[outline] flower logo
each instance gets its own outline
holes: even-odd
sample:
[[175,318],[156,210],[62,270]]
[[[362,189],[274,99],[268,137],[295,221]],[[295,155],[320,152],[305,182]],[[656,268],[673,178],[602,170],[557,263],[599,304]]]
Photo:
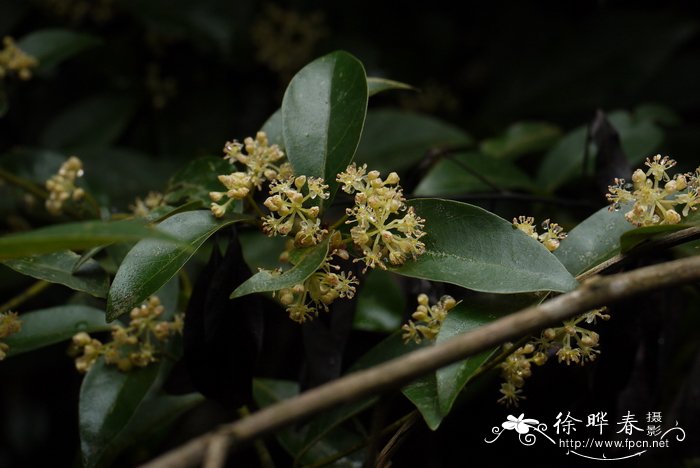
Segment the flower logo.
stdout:
[[517,418],[512,415],[507,415],[507,421],[503,422],[502,425],[503,429],[508,430],[515,430],[520,434],[527,434],[531,428],[536,428],[540,421],[533,419],[524,419],[524,412],[517,417]]

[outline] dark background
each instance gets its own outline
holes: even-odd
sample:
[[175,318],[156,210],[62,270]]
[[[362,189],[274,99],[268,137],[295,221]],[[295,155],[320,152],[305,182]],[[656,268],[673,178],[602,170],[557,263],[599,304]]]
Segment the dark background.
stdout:
[[[372,99],[371,107],[389,106],[429,113],[460,126],[479,140],[498,134],[518,120],[545,120],[567,130],[591,121],[596,110],[630,109],[644,103],[662,104],[680,115],[680,124],[667,129],[661,150],[694,167],[700,145],[700,15],[691,2],[544,1],[540,2],[462,2],[459,9],[447,2],[279,2],[280,7],[306,17],[321,13],[312,28],[320,37],[305,50],[298,50],[299,36],[252,34],[266,16],[267,2],[240,1],[136,0],[101,1],[83,14],[78,0],[1,0],[0,5],[0,34],[20,37],[42,27],[67,27],[101,36],[103,44],[68,61],[48,75],[11,87],[9,113],[0,120],[0,153],[17,153],[38,147],[66,151],[81,150],[81,155],[112,161],[112,170],[101,175],[123,190],[113,198],[122,204],[143,192],[142,187],[160,188],[175,169],[198,155],[219,155],[224,141],[253,134],[279,106],[286,83],[300,67],[320,55],[340,48],[351,52],[365,64],[368,75],[397,79],[422,89],[423,93],[390,93]],[[578,416],[601,410],[609,412],[611,423],[626,412],[664,411],[666,418],[676,418],[689,436],[680,449],[662,451],[633,463],[653,466],[667,456],[670,466],[698,466],[700,374],[698,322],[698,297],[693,291],[682,296],[672,291],[617,306],[613,320],[600,327],[603,354],[600,361],[583,369],[552,365],[537,370],[526,386],[528,398],[520,410],[508,411],[495,403],[498,382],[483,382],[486,389],[455,411],[436,434],[418,424],[395,459],[396,466],[467,466],[486,456],[495,467],[530,462],[553,466],[580,461],[561,455],[562,450],[519,447],[512,439],[488,446],[481,441],[510,414],[525,414],[551,424],[557,412],[570,410]],[[0,363],[0,466],[72,466],[78,461],[77,402],[80,379],[61,345]],[[74,147],[45,131],[54,118],[87,98],[110,103],[114,128],[111,143]],[[204,406],[164,444],[168,447],[217,422],[216,406]],[[299,57],[281,68],[259,57],[265,47],[282,57]],[[8,297],[24,284],[17,279],[0,286]],[[401,400],[391,406],[397,414],[411,408]],[[281,467],[287,463],[280,448],[273,450]],[[563,187],[563,196],[580,196]],[[37,301],[26,307],[47,305]]]

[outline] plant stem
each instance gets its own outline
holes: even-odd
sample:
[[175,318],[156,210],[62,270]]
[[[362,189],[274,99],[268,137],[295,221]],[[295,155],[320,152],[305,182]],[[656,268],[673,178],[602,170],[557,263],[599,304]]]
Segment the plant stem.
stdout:
[[664,289],[700,280],[700,255],[642,268],[627,273],[591,278],[574,291],[553,298],[537,306],[532,306],[489,323],[434,346],[417,350],[371,368],[355,372],[258,411],[249,417],[222,426],[215,431],[195,438],[145,465],[149,468],[178,467],[190,466],[200,463],[213,441],[224,438],[228,441],[227,447],[234,447],[249,443],[257,438],[334,407],[399,387],[430,372],[506,342],[518,338],[592,309],[634,296],[648,293],[653,290]]
[[39,280],[33,284],[21,293],[0,306],[0,313],[6,312],[17,307],[28,300],[32,298],[40,293],[49,286],[52,284],[48,282],[43,280]]
[[37,197],[45,200],[48,196],[48,192],[33,182],[29,180],[15,175],[8,171],[4,169],[0,168],[0,178],[3,179],[9,183],[16,186]]
[[349,216],[346,214],[345,214],[337,221],[332,225],[330,226],[329,231],[329,232],[337,229],[343,224],[346,222]]
[[246,194],[246,199],[252,207],[255,210],[259,217],[263,218],[266,216],[259,206],[255,201],[250,193]]

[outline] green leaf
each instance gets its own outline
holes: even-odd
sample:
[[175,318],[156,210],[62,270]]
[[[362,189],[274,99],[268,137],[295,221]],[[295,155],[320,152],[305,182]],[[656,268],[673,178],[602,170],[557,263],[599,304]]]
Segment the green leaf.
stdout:
[[65,109],[54,118],[44,130],[40,138],[42,145],[51,149],[60,149],[68,152],[80,154],[84,152],[100,150],[109,146],[122,134],[136,109],[136,100],[122,96],[100,95],[81,100]]
[[[79,427],[84,467],[109,466],[112,458],[129,445],[129,441],[138,435],[137,430],[146,426],[153,426],[143,419],[156,418],[155,425],[161,417],[168,417],[158,410],[158,403],[153,403],[153,399],[159,395],[162,384],[174,363],[169,359],[164,358],[144,368],[137,368],[127,372],[121,372],[114,366],[107,366],[101,356],[93,365],[86,375],[81,386],[79,401]],[[156,293],[165,308],[162,318],[169,321],[177,311],[178,282],[174,280],[169,282]],[[177,359],[181,353],[181,341],[173,336],[166,345],[166,353]]]
[[243,255],[247,265],[254,271],[258,268],[273,269],[280,267],[279,255],[284,251],[286,241],[285,237],[279,236],[268,237],[259,231],[249,231],[247,232],[239,232],[238,237],[242,247]]
[[[495,348],[478,354],[461,361],[442,368],[436,371],[436,393],[439,409],[443,417],[449,414],[456,399],[462,390],[482,364],[483,364],[493,355]],[[437,344],[493,321],[501,314],[490,312],[468,305],[460,304],[450,312],[441,327],[436,340]]]
[[39,62],[39,70],[42,71],[50,69],[69,58],[89,49],[97,46],[101,44],[101,40],[95,36],[83,33],[79,33],[65,29],[54,28],[36,31],[24,37],[18,41],[18,47],[28,54],[36,58]]
[[359,290],[353,326],[356,329],[378,332],[393,332],[400,327],[405,306],[405,298],[392,274],[382,270],[372,270],[365,277]]
[[238,287],[230,296],[232,299],[250,294],[262,292],[276,291],[302,283],[319,268],[327,256],[329,239],[328,238],[314,247],[310,248],[306,251],[306,255],[301,258],[297,264],[288,270],[280,274],[273,274],[264,270],[258,272]]
[[498,137],[485,140],[480,144],[480,149],[485,154],[500,159],[515,159],[523,155],[547,150],[561,138],[561,131],[557,126],[544,122],[526,121],[515,123],[508,127],[504,134]]
[[159,372],[159,366],[151,365],[145,368],[137,368],[127,373],[119,371],[116,367],[106,365],[103,358],[99,358],[86,375],[81,387],[79,421],[83,462],[86,467],[104,466],[106,464],[104,459],[112,443],[127,425],[141,404],[154,389],[156,378]]
[[156,291],[176,274],[203,243],[219,229],[239,221],[249,219],[245,216],[235,214],[225,220],[216,220],[209,211],[190,211],[172,216],[159,224],[159,230],[180,241],[179,245],[155,239],[146,239],[136,244],[125,257],[117,272],[109,291],[107,309],[107,317],[110,321],[129,311]]
[[74,267],[81,257],[73,252],[69,251],[62,251],[36,256],[4,261],[4,264],[18,272],[32,277],[54,283],[62,284],[72,289],[85,292],[97,297],[106,297],[109,286],[109,280],[107,275],[97,262],[89,259],[83,262],[80,270],[74,271]]
[[279,109],[273,113],[264,124],[261,129],[267,135],[269,144],[276,144],[284,149],[283,120],[282,111],[283,110]]
[[635,108],[634,115],[637,120],[644,121],[644,120],[653,122],[664,126],[671,127],[680,125],[682,121],[681,117],[671,109],[663,105],[649,103],[651,104],[643,104]]
[[426,423],[431,430],[436,430],[441,423],[444,416],[441,411],[437,397],[437,379],[435,373],[431,373],[418,379],[402,389],[403,394],[414,404],[421,414]]
[[364,67],[354,56],[342,51],[337,51],[313,61],[294,76],[285,93],[282,106],[283,132],[287,156],[297,174],[324,178],[333,196],[337,188],[336,175],[345,169],[352,160],[359,142],[366,115],[368,92]]
[[409,202],[419,216],[425,219],[425,235],[426,252],[414,261],[410,261],[395,270],[398,274],[425,279],[450,283],[477,291],[504,293],[543,291],[565,292],[577,288],[577,282],[557,259],[538,242],[513,227],[511,223],[485,210],[469,204],[437,199],[416,199]]
[[[577,174],[585,173],[583,166],[586,143],[587,128],[583,126],[572,131],[563,138],[546,154],[538,172],[537,178],[539,185],[548,191],[553,191]],[[641,163],[645,157],[652,155],[664,138],[664,132],[650,120],[643,120],[635,118],[627,112],[619,111],[606,115],[619,134],[621,143],[631,165],[635,166]],[[595,148],[591,146],[591,164],[595,156]]]
[[365,126],[355,160],[360,164],[367,163],[369,168],[383,172],[398,171],[404,170],[412,166],[425,157],[430,150],[441,148],[462,148],[473,145],[473,139],[461,129],[435,118],[429,116],[392,110],[374,110],[368,112]]
[[385,91],[392,90],[416,90],[413,86],[400,82],[388,79],[377,77],[367,77],[368,94],[370,97]]
[[166,202],[171,203],[175,203],[184,200],[191,202],[197,201],[208,207],[211,202],[208,192],[217,191],[225,191],[225,188],[218,179],[218,175],[229,174],[236,171],[235,167],[222,158],[212,157],[202,157],[189,162],[184,168],[179,171],[170,179],[165,195]]
[[[689,224],[673,224],[671,225],[657,225],[640,227],[629,230],[623,233],[620,238],[620,252],[625,253],[645,242],[656,238],[661,235],[682,230],[691,227]],[[633,227],[631,223],[629,227]]]
[[[359,435],[341,427],[335,427],[310,447],[306,447],[308,441],[309,425],[299,427],[289,428],[278,431],[276,437],[282,447],[293,456],[301,455],[297,461],[304,465],[312,464],[318,461],[332,456],[356,445],[362,440]],[[299,394],[299,385],[295,382],[281,380],[263,379],[253,379],[253,397],[259,407],[263,408],[295,396]],[[335,466],[355,466],[358,462],[358,456],[349,455],[339,460]]]
[[61,224],[38,229],[32,231],[0,237],[0,260],[5,260],[65,250],[75,250],[86,249],[107,244],[140,240],[146,238],[157,238],[165,242],[177,241],[167,234],[146,225],[142,220],[123,220],[113,222],[91,221]]
[[498,160],[480,153],[462,153],[443,158],[436,164],[420,182],[414,191],[414,195],[425,196],[441,196],[458,195],[471,192],[488,191],[507,189],[518,189],[533,190],[535,186],[528,175],[508,161]]
[[635,227],[624,219],[624,215],[627,210],[623,209],[619,211],[609,211],[606,206],[587,218],[570,231],[554,254],[572,275],[576,276],[584,272],[619,253],[620,249],[620,236]]
[[112,327],[106,322],[104,311],[83,305],[67,305],[33,311],[21,314],[22,327],[20,332],[14,334],[3,340],[11,347],[7,356],[12,356],[71,339],[77,332],[94,332],[108,330]]

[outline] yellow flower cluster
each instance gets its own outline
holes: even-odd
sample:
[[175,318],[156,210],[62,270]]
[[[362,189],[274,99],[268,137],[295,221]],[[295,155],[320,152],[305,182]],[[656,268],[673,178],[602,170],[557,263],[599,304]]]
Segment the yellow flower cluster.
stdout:
[[411,206],[407,208],[399,182],[399,176],[394,172],[390,173],[384,181],[378,171],[367,172],[367,165],[357,167],[354,163],[338,175],[337,181],[341,183],[343,191],[349,194],[355,194],[355,206],[346,210],[349,224],[355,224],[350,231],[353,242],[362,250],[365,269],[379,267],[387,270],[387,263],[394,265],[402,265],[409,257],[414,258],[425,252],[425,245],[419,239],[426,234],[422,231],[424,220],[417,215]]
[[[259,131],[254,139],[250,137],[246,138],[243,145],[236,141],[226,142],[224,149],[225,157],[232,165],[238,162],[245,166],[245,171],[238,171],[218,176],[219,181],[224,185],[227,191],[223,192],[210,192],[212,213],[217,217],[222,217],[225,213],[232,200],[242,199],[249,195],[253,188],[261,189],[263,182],[289,178],[292,174],[292,169],[289,163],[278,163],[286,156],[277,145],[270,145],[265,132]],[[225,197],[230,198],[223,204],[218,204]]]
[[85,190],[76,186],[76,180],[84,175],[82,161],[75,156],[71,156],[61,166],[57,174],[54,175],[45,183],[46,189],[50,192],[45,204],[47,211],[53,215],[60,215],[65,202],[69,199],[77,202],[83,199],[85,195]]
[[[676,165],[676,161],[666,156],[657,155],[652,158],[647,158],[645,164],[648,168],[646,172],[642,169],[637,169],[632,176],[632,183],[626,183],[624,179],[615,179],[614,184],[610,186],[607,197],[611,204],[610,210],[620,210],[623,204],[632,204],[631,209],[625,215],[626,220],[637,226],[645,226],[681,223],[681,216],[687,216],[691,211],[695,211],[700,201],[698,196],[700,167],[694,173],[684,174],[677,174],[672,178],[668,175],[667,171]],[[683,209],[680,214],[676,211],[675,206],[684,205]]]
[[128,326],[116,325],[112,326],[112,340],[104,344],[87,333],[81,332],[73,336],[72,343],[69,353],[76,356],[75,366],[78,371],[84,373],[90,369],[99,356],[103,356],[106,364],[117,366],[120,371],[128,371],[135,367],[145,367],[152,363],[157,361],[164,345],[170,336],[177,334],[182,334],[184,324],[182,315],[176,315],[171,322],[162,320],[158,318],[164,313],[164,308],[158,297],[154,296],[149,298],[145,304],[132,310],[130,314],[130,322]]
[[424,294],[420,294],[417,299],[418,306],[408,323],[402,326],[403,333],[402,337],[405,343],[412,341],[419,343],[424,339],[431,340],[436,337],[449,311],[457,305],[457,301],[449,295],[442,296],[438,302],[430,307],[428,295]]
[[[0,313],[0,339],[6,338],[11,335],[20,331],[22,325],[17,313],[11,312],[7,312],[5,313]],[[0,341],[0,361],[4,360],[9,349],[7,344]]]
[[321,267],[303,282],[290,288],[284,288],[276,293],[281,304],[285,306],[290,318],[300,324],[317,316],[320,308],[328,312],[328,306],[339,298],[353,299],[358,281],[352,272],[338,272],[339,267],[330,263],[334,256],[347,259],[347,252],[342,248],[332,250],[331,254],[326,258]]
[[129,206],[133,214],[138,217],[145,217],[154,209],[162,205],[164,201],[164,197],[162,193],[154,191],[152,191],[143,199],[136,197],[134,204]]
[[549,219],[546,219],[542,224],[543,234],[538,234],[535,224],[535,219],[532,217],[520,216],[513,219],[513,226],[534,239],[540,242],[551,252],[557,249],[560,245],[560,241],[566,238],[567,236],[562,227],[556,223],[551,223]]
[[270,210],[271,214],[263,219],[263,227],[266,233],[271,236],[281,235],[287,236],[295,229],[295,246],[304,247],[314,245],[321,241],[329,231],[321,228],[319,216],[320,208],[316,205],[304,207],[305,204],[310,204],[317,199],[325,199],[329,198],[328,186],[324,183],[323,179],[303,176],[281,180],[274,180],[270,186],[270,195],[263,204]]
[[[530,377],[532,364],[540,366],[546,364],[550,355],[556,355],[559,363],[569,364],[574,363],[583,365],[594,360],[600,351],[596,348],[599,343],[599,336],[596,332],[582,327],[580,323],[594,324],[598,318],[607,320],[611,317],[605,313],[605,308],[593,310],[572,319],[565,321],[561,327],[549,328],[543,331],[539,338],[528,343],[509,354],[499,366],[504,381],[501,385],[500,392],[502,396],[498,401],[507,405],[517,406],[520,399],[526,398],[521,394],[526,378]],[[510,342],[503,346],[506,351],[513,346]]]
[[3,47],[0,51],[0,80],[12,73],[16,74],[21,80],[29,80],[32,76],[32,69],[38,67],[38,61],[33,57],[27,54],[17,47],[14,41],[10,36],[3,39]]

